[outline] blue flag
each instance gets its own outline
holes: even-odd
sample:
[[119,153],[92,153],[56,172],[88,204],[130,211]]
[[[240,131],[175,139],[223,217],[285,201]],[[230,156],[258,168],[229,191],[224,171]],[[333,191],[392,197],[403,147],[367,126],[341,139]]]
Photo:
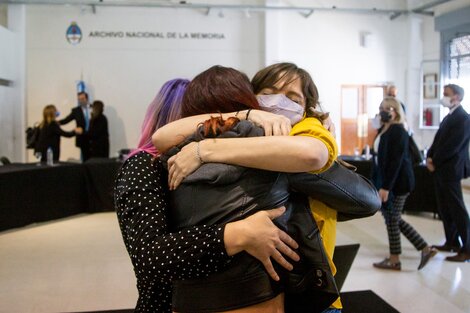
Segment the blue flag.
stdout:
[[83,80],[79,80],[81,81],[78,81],[77,86],[77,93],[84,92],[86,92],[86,88],[85,83]]

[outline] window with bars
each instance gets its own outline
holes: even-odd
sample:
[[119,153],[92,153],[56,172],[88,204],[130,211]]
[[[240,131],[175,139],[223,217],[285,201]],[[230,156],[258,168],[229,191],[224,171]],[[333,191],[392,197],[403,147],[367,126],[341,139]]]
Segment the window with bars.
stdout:
[[448,71],[449,75],[449,79],[453,80],[457,79],[461,79],[470,78],[470,35],[465,35],[463,36],[457,37],[451,40],[449,46],[450,53],[449,54],[449,66]]

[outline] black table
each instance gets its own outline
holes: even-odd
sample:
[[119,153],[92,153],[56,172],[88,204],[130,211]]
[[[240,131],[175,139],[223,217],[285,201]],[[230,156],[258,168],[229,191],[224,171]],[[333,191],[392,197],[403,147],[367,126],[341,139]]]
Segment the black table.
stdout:
[[33,223],[51,220],[81,213],[88,205],[85,173],[84,168],[81,164],[60,163],[52,166],[29,164],[11,164],[0,167],[0,231]]
[[[427,169],[425,165],[414,166],[415,182],[416,180],[415,189],[410,194],[406,201],[404,208],[404,211],[413,212],[430,212],[437,215],[437,201],[433,175]],[[372,160],[367,160],[363,157],[347,156],[340,156],[339,158],[355,166],[358,173],[370,179],[372,174]]]
[[115,177],[121,163],[114,159],[92,159],[83,164],[61,162],[52,166],[32,164],[12,164],[0,166],[0,231],[17,227],[21,227],[32,223],[41,222],[61,218],[81,213],[113,211],[113,189]]
[[97,212],[114,211],[113,192],[114,194],[114,184],[117,173],[122,164],[121,160],[115,159],[95,158],[87,161],[82,165],[84,165],[88,181],[87,187],[89,199],[88,212]]
[[372,160],[366,160],[365,158],[352,156],[343,155],[338,158],[356,167],[357,168],[356,172],[370,179],[372,175],[372,164],[373,166]]
[[406,201],[404,208],[404,211],[413,212],[429,212],[433,213],[435,217],[438,215],[438,205],[434,182],[434,177],[432,173],[428,171],[425,165],[414,166],[414,172],[416,183],[415,188],[410,194]]

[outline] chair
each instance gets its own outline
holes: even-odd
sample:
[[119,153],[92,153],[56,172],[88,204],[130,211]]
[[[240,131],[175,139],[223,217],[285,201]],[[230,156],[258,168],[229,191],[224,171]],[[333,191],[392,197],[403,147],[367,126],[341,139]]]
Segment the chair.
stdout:
[[3,156],[1,157],[0,158],[0,163],[2,163],[2,165],[12,164],[11,163],[10,161],[7,157]]
[[131,153],[132,149],[126,148],[124,149],[120,149],[118,152],[118,159],[122,161],[126,159],[129,154]]

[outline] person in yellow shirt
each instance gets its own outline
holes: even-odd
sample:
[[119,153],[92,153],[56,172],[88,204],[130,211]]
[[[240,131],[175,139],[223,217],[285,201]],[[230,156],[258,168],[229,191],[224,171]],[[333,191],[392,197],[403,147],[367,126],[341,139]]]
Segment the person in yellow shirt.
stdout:
[[[294,125],[290,133],[291,136],[310,136],[320,140],[328,147],[329,153],[328,163],[321,169],[311,173],[319,173],[324,171],[329,168],[336,159],[338,151],[335,139],[334,140],[335,132],[334,126],[327,114],[320,113],[318,110],[319,102],[318,103],[319,96],[317,88],[308,72],[291,63],[278,63],[267,67],[256,74],[251,81],[255,94],[257,94],[263,109],[263,102],[266,102],[266,107],[276,107],[277,111],[273,109],[268,109],[269,111],[282,114],[290,118],[294,124],[299,117],[292,113],[296,106],[289,105],[285,99],[274,99],[277,103],[277,105],[269,104],[269,99],[263,99],[264,96],[280,95],[295,103],[305,111],[304,117],[301,121]],[[318,200],[310,198],[309,202],[312,213],[317,224],[322,238],[324,247],[333,275],[336,273],[336,268],[332,260],[336,242],[336,233],[337,211],[328,207],[326,204]],[[341,312],[342,306],[340,297],[323,313],[332,313]],[[279,105],[281,101],[285,105]],[[278,111],[283,109],[283,113]]]

